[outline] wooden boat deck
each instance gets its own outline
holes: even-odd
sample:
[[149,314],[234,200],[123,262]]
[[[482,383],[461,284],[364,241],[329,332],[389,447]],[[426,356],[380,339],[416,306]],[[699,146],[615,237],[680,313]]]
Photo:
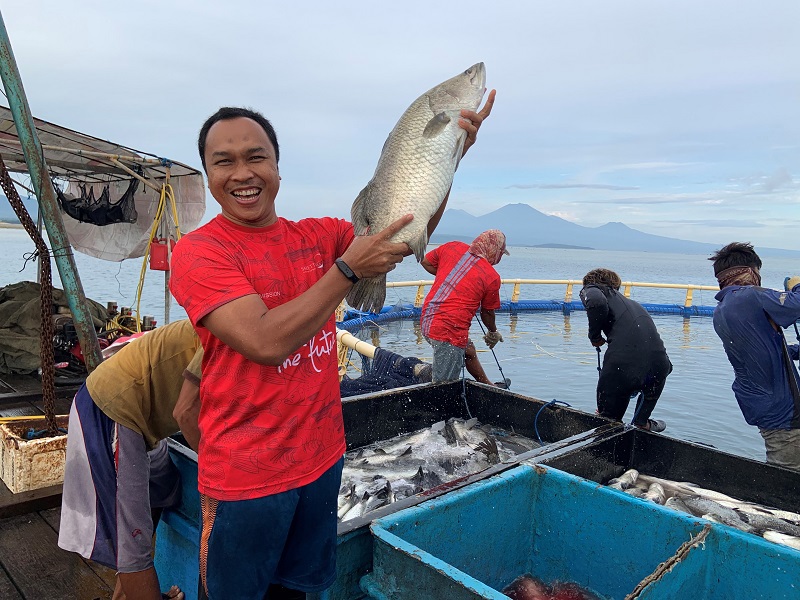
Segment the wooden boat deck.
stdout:
[[115,583],[115,574],[113,570],[84,559],[78,555],[58,548],[57,541],[61,507],[57,507],[0,519],[0,599],[9,600],[111,600]]
[[[76,554],[58,548],[57,541],[60,518],[61,485],[14,494],[0,480],[0,600],[111,600],[115,583],[115,571],[84,559]],[[40,383],[36,377],[4,376],[0,381],[0,417],[44,414]],[[67,414],[77,386],[56,387],[56,414]]]

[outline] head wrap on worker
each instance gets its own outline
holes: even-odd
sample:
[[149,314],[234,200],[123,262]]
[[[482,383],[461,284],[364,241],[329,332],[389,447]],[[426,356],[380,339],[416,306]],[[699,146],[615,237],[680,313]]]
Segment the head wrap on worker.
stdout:
[[497,264],[504,254],[509,255],[506,245],[506,237],[499,229],[490,229],[478,235],[470,246],[469,251],[472,254],[486,259],[492,265]]
[[761,281],[760,270],[747,266],[737,266],[723,270],[716,274],[720,289],[733,285],[746,286],[761,286]]

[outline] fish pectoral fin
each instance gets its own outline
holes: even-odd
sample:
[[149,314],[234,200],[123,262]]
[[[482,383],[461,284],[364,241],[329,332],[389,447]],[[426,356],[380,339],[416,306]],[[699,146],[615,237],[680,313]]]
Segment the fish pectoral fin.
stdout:
[[351,208],[351,219],[354,229],[355,235],[369,235],[369,223],[368,216],[370,213],[372,190],[371,181],[360,191]]
[[422,133],[422,137],[428,139],[436,137],[442,133],[451,121],[451,118],[443,112],[440,112],[433,117],[426,125]]

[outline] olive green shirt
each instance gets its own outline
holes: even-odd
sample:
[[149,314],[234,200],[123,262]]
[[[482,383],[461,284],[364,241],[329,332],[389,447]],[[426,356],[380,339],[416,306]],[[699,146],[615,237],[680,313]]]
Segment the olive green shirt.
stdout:
[[189,320],[181,320],[157,328],[132,341],[98,366],[86,379],[86,386],[95,404],[112,420],[142,434],[148,447],[152,448],[161,440],[177,432],[179,427],[172,414],[185,378],[184,371],[188,370],[190,381],[198,381],[200,376],[200,360],[192,360],[198,352],[202,353],[201,344]]

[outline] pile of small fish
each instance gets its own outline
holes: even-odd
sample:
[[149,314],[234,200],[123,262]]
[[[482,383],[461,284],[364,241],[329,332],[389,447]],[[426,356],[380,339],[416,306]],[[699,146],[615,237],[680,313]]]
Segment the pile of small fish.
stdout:
[[631,468],[620,476],[609,481],[609,486],[639,498],[646,499],[673,509],[712,521],[725,524],[755,535],[761,535],[764,539],[800,550],[800,514],[788,511],[763,506],[756,503],[742,501],[713,490],[708,490],[687,482],[678,482],[644,475]]
[[453,418],[436,423],[428,428],[400,436],[346,453],[338,502],[338,518],[342,521],[353,519],[387,504],[470,474],[476,473],[516,455],[539,447],[538,443],[526,437],[488,425],[482,425],[475,418],[467,420]]
[[517,578],[502,590],[503,594],[514,600],[599,600],[596,595],[573,582],[564,582],[556,581],[549,585],[528,573]]

